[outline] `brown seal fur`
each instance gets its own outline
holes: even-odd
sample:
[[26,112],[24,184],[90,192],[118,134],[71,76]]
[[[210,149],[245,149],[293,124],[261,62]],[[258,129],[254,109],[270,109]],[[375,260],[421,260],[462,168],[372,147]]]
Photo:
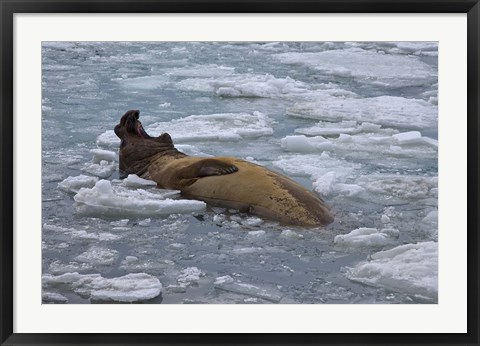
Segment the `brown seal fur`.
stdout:
[[316,226],[327,225],[333,221],[330,209],[320,197],[289,178],[258,165],[232,157],[223,157],[205,158],[188,156],[175,148],[169,134],[165,133],[157,137],[151,137],[145,131],[139,120],[139,110],[131,110],[126,113],[115,128],[116,135],[121,139],[119,159],[120,177],[125,177],[129,174],[135,174],[141,177],[155,181],[159,188],[180,190],[183,196],[204,201],[211,205],[237,209],[278,221],[284,224],[306,226]]

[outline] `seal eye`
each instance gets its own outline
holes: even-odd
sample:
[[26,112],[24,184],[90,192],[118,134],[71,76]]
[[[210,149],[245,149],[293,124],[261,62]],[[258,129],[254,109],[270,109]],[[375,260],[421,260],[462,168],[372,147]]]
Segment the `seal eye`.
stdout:
[[135,117],[138,121],[139,117],[139,111],[137,110],[135,111],[134,112]]

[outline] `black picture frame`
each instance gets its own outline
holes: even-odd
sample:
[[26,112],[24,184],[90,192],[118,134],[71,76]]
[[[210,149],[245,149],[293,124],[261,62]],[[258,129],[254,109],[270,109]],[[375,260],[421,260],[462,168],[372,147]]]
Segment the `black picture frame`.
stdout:
[[[118,1],[100,0],[69,1],[65,0],[32,0],[28,1],[0,0],[1,30],[0,126],[1,131],[0,180],[1,203],[0,210],[1,230],[0,234],[1,252],[0,256],[1,274],[0,339],[1,345],[88,345],[140,345],[199,344],[351,344],[361,345],[374,344],[384,345],[393,344],[478,345],[479,307],[479,264],[478,251],[480,247],[478,233],[479,159],[479,105],[480,101],[479,42],[479,27],[480,7],[479,0],[297,0],[229,0],[167,0],[122,0]],[[468,175],[468,246],[467,250],[468,272],[468,307],[467,312],[468,332],[464,334],[274,334],[109,334],[22,334],[13,332],[13,228],[13,203],[14,199],[13,188],[14,175],[13,168],[13,65],[13,17],[15,13],[467,13],[468,75],[467,135]]]

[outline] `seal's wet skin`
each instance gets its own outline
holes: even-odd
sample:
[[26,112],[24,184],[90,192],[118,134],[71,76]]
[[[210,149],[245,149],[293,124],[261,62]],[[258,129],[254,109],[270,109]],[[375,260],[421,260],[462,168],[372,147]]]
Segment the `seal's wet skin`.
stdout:
[[152,137],[146,133],[139,119],[139,110],[130,110],[124,114],[114,130],[117,136],[121,139],[119,159],[120,177],[125,177],[129,174],[135,174],[143,178],[154,180],[159,188],[180,190],[184,197],[201,200],[213,205],[236,209],[268,218],[285,224],[305,226],[318,226],[330,224],[333,220],[330,209],[320,197],[287,177],[258,165],[232,157],[216,157],[212,158],[190,157],[176,149],[169,134],[164,133],[157,137]]

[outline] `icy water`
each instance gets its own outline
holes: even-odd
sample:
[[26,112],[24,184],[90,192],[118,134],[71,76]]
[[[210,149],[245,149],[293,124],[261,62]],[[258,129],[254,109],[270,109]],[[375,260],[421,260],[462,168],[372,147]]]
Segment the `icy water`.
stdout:
[[[350,304],[355,303],[436,303],[438,292],[437,207],[438,153],[437,128],[437,43],[425,42],[331,43],[272,42],[262,43],[192,42],[44,42],[42,48],[42,232],[43,303],[316,303]],[[322,228],[286,227],[258,217],[182,199],[175,191],[160,190],[133,175],[124,181],[118,179],[118,140],[112,130],[128,109],[139,109],[141,122],[151,136],[168,131],[179,150],[194,156],[234,156],[249,160],[286,175],[321,195],[336,214],[334,223]]]

